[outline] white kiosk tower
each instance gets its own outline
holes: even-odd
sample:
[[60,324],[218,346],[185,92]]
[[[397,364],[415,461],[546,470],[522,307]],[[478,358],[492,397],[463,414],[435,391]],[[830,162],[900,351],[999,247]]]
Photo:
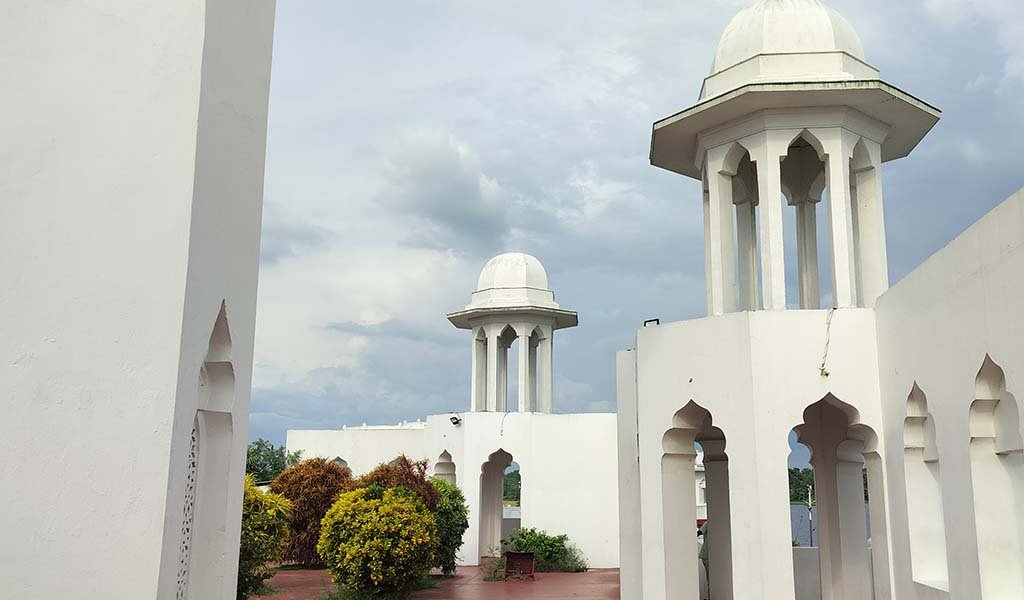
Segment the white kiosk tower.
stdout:
[[473,334],[471,400],[472,410],[505,412],[507,408],[508,350],[515,341],[519,339],[519,412],[552,413],[553,334],[555,330],[577,326],[578,318],[575,312],[561,309],[554,299],[554,294],[548,287],[547,274],[537,258],[523,253],[507,253],[492,258],[482,270],[477,287],[465,309],[448,315],[449,320],[458,328],[471,330]]

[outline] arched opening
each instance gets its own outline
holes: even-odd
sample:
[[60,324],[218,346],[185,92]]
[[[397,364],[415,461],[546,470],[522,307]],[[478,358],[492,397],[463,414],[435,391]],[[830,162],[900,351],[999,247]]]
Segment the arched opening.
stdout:
[[453,485],[457,485],[456,466],[449,452],[445,450],[440,455],[435,463],[434,476],[441,480]]
[[503,492],[502,503],[503,507],[502,518],[502,532],[501,539],[507,539],[521,527],[521,518],[522,482],[520,465],[514,461],[505,469],[503,479]]
[[[798,442],[809,449],[814,482],[814,500],[816,511],[819,573],[822,597],[861,600],[889,598],[884,503],[884,476],[881,458],[877,452],[877,438],[873,430],[858,422],[859,415],[855,408],[829,395],[805,409],[802,423],[794,428]],[[807,584],[808,573],[796,574],[798,588]],[[873,574],[872,563],[883,570]]]
[[819,247],[819,236],[827,231],[825,219],[818,219],[818,209],[826,187],[825,166],[822,144],[809,132],[804,130],[790,144],[781,164],[781,190],[792,210],[784,211],[784,240],[787,281],[797,282],[800,309],[819,309],[822,305],[821,280],[828,281],[831,271],[822,253],[827,249]]
[[1004,372],[987,354],[976,379],[975,399],[970,407],[970,457],[982,592],[984,598],[1007,599],[1024,597],[1024,566],[1020,559],[1024,551],[1024,449],[1016,400],[1007,390]]
[[915,382],[907,401],[907,415],[904,422],[904,462],[907,497],[912,570],[914,580],[930,587],[948,591],[948,573],[944,509],[939,458],[937,450],[934,419],[928,410],[927,397]]
[[[663,436],[662,479],[666,590],[668,597],[706,597],[705,592],[716,600],[732,598],[732,560],[728,462],[725,434],[714,426],[710,412],[691,401],[673,416],[673,426]],[[702,453],[706,507],[706,521],[699,522],[697,508],[698,478],[695,470],[699,447]],[[707,581],[705,591],[700,588],[701,579]]]
[[505,472],[513,463],[512,454],[500,449],[490,455],[481,468],[480,485],[479,549],[482,557],[500,556],[501,549],[500,544],[502,537],[502,526],[504,511],[504,492]]
[[348,467],[348,462],[339,456],[337,456],[331,461],[341,467],[346,468]]
[[881,156],[873,156],[868,144],[861,138],[855,146],[850,164],[850,217],[854,244],[853,253],[853,263],[855,275],[857,306],[873,307],[876,299],[888,288],[888,278],[885,236],[881,189],[881,176],[877,165],[881,164]]
[[178,588],[178,599],[218,596],[229,583],[225,581],[230,546],[238,541],[228,539],[225,525],[229,522],[227,502],[231,465],[235,379],[231,356],[231,340],[225,306],[223,302],[210,337],[207,355],[201,368],[197,387],[198,407],[191,432],[187,469]]

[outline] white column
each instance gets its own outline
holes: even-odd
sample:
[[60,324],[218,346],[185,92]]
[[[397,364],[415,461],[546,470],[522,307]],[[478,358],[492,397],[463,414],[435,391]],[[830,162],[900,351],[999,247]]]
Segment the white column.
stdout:
[[796,225],[797,231],[798,265],[800,300],[800,308],[805,309],[820,309],[820,287],[817,242],[817,226],[816,222],[817,202],[812,199],[807,199],[796,202],[797,220]]
[[888,289],[889,284],[881,178],[881,167],[880,148],[878,144],[865,139],[861,141],[866,149],[870,166],[856,171],[854,177],[857,192],[855,209],[857,214],[858,223],[856,243],[859,254],[860,281],[859,298],[861,305],[865,307],[873,307],[878,297]]
[[856,440],[846,440],[838,447],[837,478],[836,476],[838,516],[842,549],[842,583],[844,600],[873,600],[870,559],[867,544],[867,524],[864,499],[862,450],[863,443]]
[[694,454],[665,454],[662,459],[662,479],[664,543],[664,565],[666,598],[672,600],[697,600],[699,584],[696,529],[696,510],[694,494]]
[[728,147],[719,147],[708,151],[706,160],[708,192],[705,214],[706,276],[709,296],[708,315],[720,315],[736,311],[735,249],[732,195],[732,176],[723,172],[724,164],[727,154]]
[[507,408],[508,382],[508,352],[509,348],[499,341],[498,354],[498,385],[496,397],[497,401],[495,410],[498,412],[505,412]]
[[701,441],[704,452],[704,459],[708,526],[707,530],[709,557],[708,581],[710,595],[717,600],[729,600],[733,598],[732,542],[729,491],[729,479],[728,460],[725,456],[725,441],[721,440]]
[[471,391],[471,410],[475,412],[486,410],[486,398],[487,394],[486,389],[487,369],[486,371],[487,360],[486,339],[482,340],[477,337],[479,330],[475,330],[472,340]]
[[855,276],[855,249],[850,197],[850,155],[849,138],[852,134],[836,129],[823,130],[819,136],[827,155],[826,163],[830,221],[829,225],[833,276],[833,306],[840,308],[853,307],[857,305],[857,294]]
[[[761,277],[762,293],[762,305],[765,310],[782,310],[786,308],[785,265],[783,238],[783,209],[780,159],[787,151],[787,140],[782,133],[773,131],[760,135],[757,145],[756,157],[760,214]],[[755,158],[755,151],[750,154]]]
[[520,333],[518,338],[519,342],[518,381],[518,411],[522,413],[531,411],[532,403],[532,391],[530,387],[531,380],[530,373],[530,338],[529,334]]
[[489,331],[487,331],[486,352],[486,405],[484,410],[491,411],[496,411],[498,404],[498,393],[500,381],[499,370],[499,342],[498,335],[500,332],[495,326],[491,326]]
[[538,412],[538,391],[537,387],[538,367],[538,353],[539,339],[535,341],[531,334],[530,338],[531,343],[529,347],[529,393],[530,403],[529,412]]
[[553,413],[553,331],[549,329],[544,333],[545,337],[540,341],[539,379],[539,388],[540,392],[538,412],[548,414]]
[[757,310],[759,306],[758,291],[758,267],[756,225],[756,205],[750,200],[736,206],[739,261],[739,281],[740,291],[739,295],[740,309],[746,311]]

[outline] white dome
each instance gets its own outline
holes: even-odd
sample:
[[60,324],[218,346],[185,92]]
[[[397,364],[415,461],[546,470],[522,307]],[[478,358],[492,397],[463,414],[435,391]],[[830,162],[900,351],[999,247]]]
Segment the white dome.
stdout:
[[494,257],[485,265],[478,279],[477,291],[507,288],[530,288],[540,290],[548,290],[548,282],[546,273],[544,268],[538,259],[525,253],[506,253]]
[[725,30],[721,38],[712,67],[711,73],[719,72],[760,54],[845,52],[862,61],[866,61],[862,44],[858,35],[844,17],[818,0],[760,0],[736,15]]

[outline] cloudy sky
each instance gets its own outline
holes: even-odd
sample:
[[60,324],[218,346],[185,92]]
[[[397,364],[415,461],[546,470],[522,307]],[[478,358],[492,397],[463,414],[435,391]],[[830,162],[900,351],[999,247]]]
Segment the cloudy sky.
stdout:
[[[283,443],[286,430],[394,422],[469,408],[469,337],[446,322],[445,313],[464,307],[487,258],[504,251],[524,251],[541,258],[561,306],[579,311],[581,326],[556,336],[555,404],[558,412],[614,410],[614,351],[631,346],[635,329],[646,319],[681,320],[704,315],[702,219],[698,183],[648,165],[651,122],[693,105],[724,26],[748,0],[520,0],[516,2],[455,0],[295,0],[278,2],[269,129],[264,227],[250,436]],[[891,275],[895,281],[1024,183],[1024,7],[1018,0],[831,0],[861,33],[870,63],[881,69],[884,79],[945,110],[943,119],[910,158],[886,165],[884,184]]]

